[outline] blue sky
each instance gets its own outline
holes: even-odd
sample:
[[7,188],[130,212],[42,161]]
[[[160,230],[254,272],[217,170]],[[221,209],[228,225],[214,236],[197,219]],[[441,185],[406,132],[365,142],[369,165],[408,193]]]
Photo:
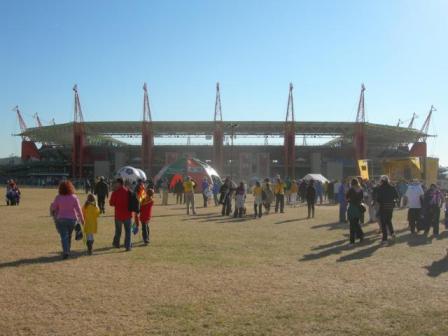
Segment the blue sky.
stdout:
[[429,153],[440,157],[443,164],[448,164],[448,137],[443,130],[448,123],[448,0],[309,1],[257,1],[253,0],[191,1],[15,1],[0,0],[0,111],[3,121],[0,125],[0,157],[19,152],[20,139],[9,136],[20,128],[11,107],[19,105],[29,126],[35,125],[31,115],[38,112],[45,124],[55,117],[56,122],[72,121],[73,110],[72,85],[78,83],[85,120],[140,120],[142,107],[142,84],[146,81],[149,87],[153,120],[209,120],[213,118],[215,82],[220,80],[224,118],[228,120],[284,120],[289,81],[294,83],[296,120],[314,120],[351,121],[355,119],[360,83],[366,84],[366,108],[368,122],[396,124],[398,119],[409,119],[414,111],[419,115],[415,126],[420,127],[432,103],[437,109],[430,131],[439,135],[429,142]]

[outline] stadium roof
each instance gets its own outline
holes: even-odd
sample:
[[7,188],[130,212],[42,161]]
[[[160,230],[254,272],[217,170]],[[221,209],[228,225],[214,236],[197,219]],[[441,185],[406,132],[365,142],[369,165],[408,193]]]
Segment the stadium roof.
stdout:
[[[140,137],[142,130],[142,121],[104,121],[100,122],[85,122],[84,127],[89,143],[120,144],[120,142],[112,137]],[[203,136],[212,135],[216,124],[212,121],[154,121],[151,126],[155,137]],[[415,142],[420,137],[424,135],[419,130],[378,124],[366,123],[364,125],[368,143],[390,145]],[[297,136],[327,136],[350,140],[353,136],[356,124],[352,122],[309,122],[297,121],[295,125]],[[223,125],[224,133],[230,136],[232,123],[237,125],[234,129],[234,134],[238,136],[283,136],[285,123],[281,121],[225,121]],[[63,145],[71,145],[73,140],[73,122],[55,125],[31,128],[18,135],[27,137],[32,141],[58,144]]]

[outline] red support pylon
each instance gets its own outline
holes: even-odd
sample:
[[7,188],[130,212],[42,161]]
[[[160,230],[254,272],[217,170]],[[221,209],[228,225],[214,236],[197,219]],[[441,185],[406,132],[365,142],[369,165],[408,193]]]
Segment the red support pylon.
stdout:
[[74,178],[83,178],[83,161],[84,157],[85,137],[84,120],[82,111],[78,92],[77,85],[73,86],[74,96],[74,111],[73,134],[72,165],[72,174]]
[[356,161],[368,158],[367,157],[367,145],[365,133],[365,106],[364,97],[365,87],[363,83],[361,86],[360,98],[359,98],[357,114],[354,132],[353,142],[355,154]]
[[285,122],[284,145],[284,157],[285,177],[295,178],[295,138],[296,134],[295,129],[295,116],[294,112],[293,91],[293,85],[294,84],[290,83],[289,90],[287,110]]
[[148,92],[146,83],[144,83],[143,88],[144,92],[143,107],[142,132],[142,168],[148,176],[151,176],[152,160],[152,155],[154,143],[154,138],[152,130],[152,118],[150,109]]
[[216,170],[221,174],[223,173],[223,151],[224,133],[223,129],[224,129],[223,123],[221,105],[220,90],[219,81],[216,85],[216,95],[215,106],[214,119],[215,127],[213,135],[213,165]]

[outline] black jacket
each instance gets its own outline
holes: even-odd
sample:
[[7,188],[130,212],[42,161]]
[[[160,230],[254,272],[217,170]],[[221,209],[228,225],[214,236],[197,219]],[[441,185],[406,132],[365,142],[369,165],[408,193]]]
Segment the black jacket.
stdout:
[[100,181],[96,183],[94,190],[94,194],[100,197],[108,197],[109,191],[109,189],[107,183],[104,181]]
[[376,199],[380,206],[380,209],[391,210],[394,208],[396,200],[399,198],[397,191],[393,186],[388,183],[383,182],[385,183],[382,184],[377,188]]

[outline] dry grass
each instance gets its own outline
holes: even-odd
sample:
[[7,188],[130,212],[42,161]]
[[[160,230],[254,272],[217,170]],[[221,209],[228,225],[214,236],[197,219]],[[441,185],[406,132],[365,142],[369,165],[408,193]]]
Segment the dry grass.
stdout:
[[399,234],[394,245],[380,249],[375,225],[364,226],[369,238],[367,242],[351,249],[347,248],[347,226],[334,223],[338,208],[331,206],[318,207],[316,220],[304,220],[305,208],[287,209],[286,214],[270,215],[258,220],[234,220],[218,216],[218,208],[198,209],[198,216],[188,218],[180,206],[155,207],[152,228],[152,245],[141,247],[139,235],[132,253],[127,253],[111,248],[113,221],[111,210],[101,218],[93,256],[87,256],[81,242],[73,242],[75,258],[60,262],[58,235],[48,215],[48,206],[54,195],[54,190],[25,190],[21,207],[0,206],[0,335],[358,335],[448,335],[448,284],[447,231],[443,232],[439,240],[412,239],[406,230],[404,211],[395,213],[395,221]]

